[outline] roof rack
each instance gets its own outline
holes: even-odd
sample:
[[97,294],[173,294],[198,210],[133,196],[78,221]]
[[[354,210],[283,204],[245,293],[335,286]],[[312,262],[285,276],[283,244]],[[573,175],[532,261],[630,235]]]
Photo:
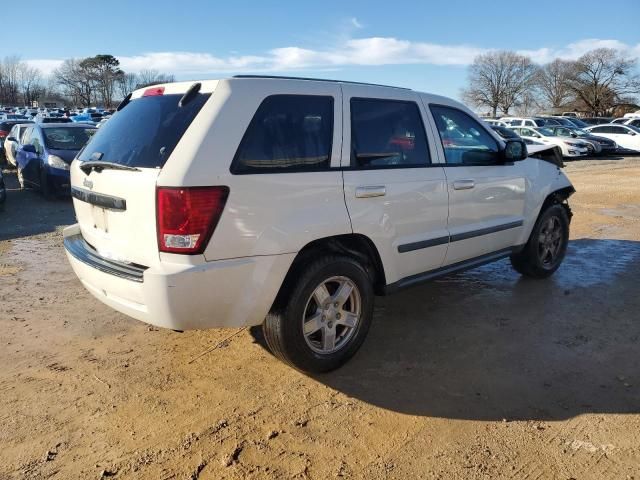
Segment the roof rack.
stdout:
[[393,86],[380,84],[361,82],[330,79],[313,78],[303,77],[286,76],[264,75],[234,75],[233,78],[266,79],[300,80],[307,81],[315,81],[324,82],[341,83],[350,84],[371,86],[375,86],[405,90],[413,90],[409,88]]

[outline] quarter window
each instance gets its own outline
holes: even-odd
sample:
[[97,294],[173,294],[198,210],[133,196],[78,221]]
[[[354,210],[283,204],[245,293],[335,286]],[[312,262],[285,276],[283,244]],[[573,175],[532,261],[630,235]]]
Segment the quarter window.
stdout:
[[353,98],[350,103],[351,107],[351,166],[358,168],[411,167],[425,166],[431,163],[424,127],[421,118],[419,108],[415,102],[374,99],[359,99]]
[[[474,165],[491,165],[499,163],[499,149],[498,142],[475,120],[467,114],[457,109],[443,106],[431,105],[431,109],[442,143],[447,164]],[[523,133],[527,129],[522,129]]]
[[250,123],[240,144],[232,165],[232,173],[251,173],[327,170],[330,166],[333,130],[333,98],[329,96],[295,95],[274,95],[267,98],[262,102]]

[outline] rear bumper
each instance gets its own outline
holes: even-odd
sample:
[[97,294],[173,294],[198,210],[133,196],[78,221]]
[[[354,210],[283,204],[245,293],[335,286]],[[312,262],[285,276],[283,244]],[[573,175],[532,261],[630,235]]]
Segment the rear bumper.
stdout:
[[85,288],[100,301],[118,311],[141,321],[161,327],[177,330],[183,330],[225,327],[240,327],[261,324],[272,305],[273,301],[296,254],[251,257],[207,262],[196,265],[161,262],[148,268],[112,262],[96,255],[89,245],[82,253],[80,229],[77,224],[64,229],[65,249],[69,262]]

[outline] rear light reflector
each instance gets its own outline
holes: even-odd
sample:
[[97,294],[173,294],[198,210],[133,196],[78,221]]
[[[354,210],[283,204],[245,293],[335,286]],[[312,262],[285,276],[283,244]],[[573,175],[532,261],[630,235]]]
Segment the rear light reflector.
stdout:
[[143,94],[143,97],[152,96],[160,96],[164,94],[165,87],[153,87],[145,90]]
[[157,226],[158,244],[160,252],[190,254],[202,254],[222,214],[229,192],[229,188],[225,186],[213,186],[211,187],[157,187]]

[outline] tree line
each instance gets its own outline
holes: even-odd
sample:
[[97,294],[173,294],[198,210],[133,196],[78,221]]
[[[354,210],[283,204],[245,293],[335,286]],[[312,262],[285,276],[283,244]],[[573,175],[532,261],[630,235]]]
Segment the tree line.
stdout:
[[593,116],[605,116],[610,114],[615,106],[637,102],[636,95],[640,93],[640,78],[637,73],[635,59],[627,57],[615,49],[601,48],[587,52],[575,61],[556,59],[544,65],[537,65],[528,56],[509,51],[496,51],[477,56],[468,70],[467,87],[462,90],[463,101],[475,107],[488,109],[491,115],[496,117],[500,111],[503,115],[509,115],[512,109],[528,114],[534,111],[547,111],[554,114],[563,111],[581,111]]
[[98,105],[110,108],[132,91],[145,86],[175,81],[174,76],[149,69],[134,73],[127,73],[121,69],[119,60],[112,55],[101,54],[91,57],[66,60],[46,78],[39,69],[31,66],[16,56],[10,56],[0,60],[0,104],[15,106],[30,106],[36,101],[46,98],[61,101],[72,106],[93,106]]

